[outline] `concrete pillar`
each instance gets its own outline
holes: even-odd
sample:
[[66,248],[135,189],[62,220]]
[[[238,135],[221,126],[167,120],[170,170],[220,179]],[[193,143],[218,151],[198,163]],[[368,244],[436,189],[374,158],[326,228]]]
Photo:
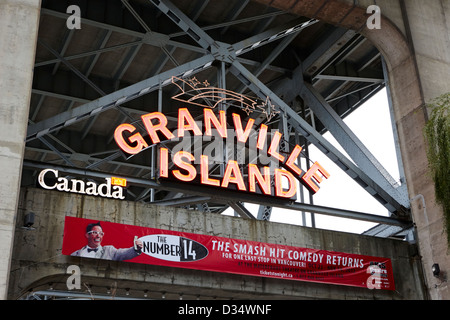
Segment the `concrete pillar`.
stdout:
[[8,286],[13,239],[20,186],[22,166],[29,109],[33,76],[33,69],[40,12],[40,6],[41,0],[1,0],[0,5],[0,135],[0,165],[1,171],[0,200],[0,299],[6,299]]
[[[429,1],[411,0],[378,0],[377,4],[381,7],[381,13],[391,21],[401,31],[407,42],[413,63],[406,67],[406,62],[394,63],[390,71],[391,89],[400,141],[403,152],[403,159],[411,203],[411,211],[417,227],[418,243],[422,260],[428,294],[431,299],[450,300],[450,288],[443,278],[435,278],[432,273],[432,267],[433,263],[439,263],[442,273],[446,276],[450,269],[450,259],[442,208],[436,204],[434,186],[433,182],[429,173],[426,152],[427,147],[424,137],[423,130],[427,120],[428,113],[424,105],[440,95],[450,92],[450,0],[433,0]],[[386,31],[381,29],[379,43],[384,41]],[[367,36],[376,39],[377,30],[371,32],[367,32]],[[373,4],[371,0],[363,0],[361,6]],[[385,48],[389,49],[393,44],[386,44]],[[410,90],[418,85],[419,90]]]
[[[402,0],[404,3],[403,8],[406,28],[409,32],[409,36],[417,65],[417,71],[420,81],[423,98],[426,103],[439,96],[450,91],[450,1],[444,0],[421,1],[417,0]],[[428,173],[427,162],[420,163],[418,158],[410,165],[416,178],[410,186],[410,190],[415,190],[411,195],[415,199],[412,203],[414,219],[417,225],[418,238],[430,299],[450,300],[450,288],[447,281],[443,281],[443,277],[447,277],[450,271],[450,258],[443,213],[441,207],[435,204],[434,185]],[[438,263],[442,272],[441,278],[433,277],[432,268],[433,263]],[[411,122],[409,128],[417,130],[417,135],[422,134],[423,127]],[[405,136],[412,133],[405,131]]]
[[413,44],[425,101],[427,102],[445,93],[450,92],[450,1],[446,0],[434,0],[430,1],[410,0],[405,0],[405,9],[408,20],[408,25],[410,30],[412,43]]

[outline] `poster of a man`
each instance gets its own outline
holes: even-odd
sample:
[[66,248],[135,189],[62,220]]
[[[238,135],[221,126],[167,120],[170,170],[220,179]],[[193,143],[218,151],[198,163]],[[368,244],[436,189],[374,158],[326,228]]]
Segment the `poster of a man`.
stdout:
[[101,244],[105,233],[104,232],[99,222],[95,223],[91,223],[87,225],[86,230],[85,236],[87,241],[87,245],[76,251],[71,254],[71,256],[87,257],[101,259],[112,260],[116,261],[129,260],[135,258],[141,254],[142,247],[142,243],[140,240],[136,239],[133,246],[129,248],[122,248],[118,249],[111,245],[102,246]]

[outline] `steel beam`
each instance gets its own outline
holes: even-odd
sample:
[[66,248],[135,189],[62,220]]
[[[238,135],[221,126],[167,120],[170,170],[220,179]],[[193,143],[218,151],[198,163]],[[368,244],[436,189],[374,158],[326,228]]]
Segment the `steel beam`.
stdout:
[[320,74],[315,77],[315,79],[325,80],[340,81],[362,82],[378,84],[384,82],[384,79],[382,79],[375,77],[354,76],[349,75],[345,75],[333,74],[335,75],[329,74]]
[[99,113],[121,105],[156,90],[161,86],[166,86],[172,83],[172,76],[185,77],[190,76],[211,66],[215,58],[211,55],[206,55],[193,61],[180,66],[152,77],[125,88],[104,96],[100,98],[37,123],[28,127],[27,138],[27,142],[46,134],[87,119]]
[[233,74],[247,86],[258,96],[263,99],[269,97],[277,108],[286,115],[292,126],[308,140],[333,161],[351,177],[391,212],[403,212],[405,207],[403,202],[399,199],[392,197],[390,193],[386,191],[363,171],[325,139],[281,99],[268,88],[243,66],[239,62],[234,61],[230,69]]
[[188,197],[175,198],[173,199],[161,200],[152,202],[152,204],[164,206],[185,206],[202,203],[207,202],[211,200],[211,197],[201,196],[190,196]]
[[295,19],[284,24],[271,29],[264,32],[248,38],[232,45],[232,52],[237,56],[238,56],[262,46],[290,35],[295,34],[304,29],[313,25],[320,21],[313,19],[309,20],[305,22],[304,19],[298,18],[300,19]]
[[243,202],[235,201],[229,201],[228,204],[231,208],[233,208],[236,213],[242,218],[255,219],[255,218],[245,207],[242,203]]
[[[271,51],[271,52],[266,58],[256,69],[253,73],[257,77],[274,61],[291,42],[297,37],[299,32],[295,33],[293,33],[283,39],[274,50]],[[246,86],[241,85],[235,91],[241,94],[245,87]]]
[[[27,134],[27,141],[34,139],[51,132],[62,129],[64,127],[89,118],[109,109],[115,107],[139,97],[144,94],[154,91],[157,87],[158,83],[169,85],[171,76],[183,76],[191,75],[210,66],[214,60],[212,55],[208,54],[200,58],[171,70],[105,96],[84,105],[57,115],[51,118],[29,126]],[[305,22],[301,22],[296,20],[277,28],[273,29],[238,43],[233,46],[236,55],[242,54],[260,46],[297,32],[317,22],[317,20],[312,20]],[[218,50],[224,50],[223,45],[218,44],[177,8],[168,1],[158,1],[158,8],[162,9],[172,20],[177,21],[180,27],[187,32],[203,47],[216,52],[216,59]],[[64,57],[57,57],[61,60],[64,61]]]
[[272,211],[272,207],[270,206],[268,206],[260,205],[258,211],[257,219],[259,220],[270,221],[270,219]]
[[77,69],[70,63],[63,58],[59,53],[48,45],[42,40],[38,38],[38,43],[42,45],[44,47],[54,55],[64,64],[78,76],[85,82],[101,95],[102,95],[106,94],[95,84],[82,73]]
[[[152,35],[137,32],[83,18],[83,24],[101,28],[107,30],[109,33],[116,32],[131,36],[137,37],[139,40],[134,41],[108,47],[103,47],[99,49],[63,57],[67,61],[77,59],[93,55],[98,55],[103,53],[136,46],[140,44],[147,44],[159,47],[164,50],[161,41],[153,42],[152,39],[164,40],[164,44],[168,47],[174,49],[166,49],[166,55],[176,48],[197,52],[203,54],[207,53],[207,50],[194,46],[171,40],[170,39],[177,36],[186,34],[183,31],[175,34],[166,35],[152,31]],[[241,23],[278,15],[283,14],[283,12],[276,12],[267,14],[252,18],[244,19],[234,22],[237,23]],[[42,13],[61,18],[66,20],[69,16],[69,15],[48,9],[42,8]],[[38,67],[60,62],[60,59],[53,59],[35,63],[35,67]],[[229,25],[231,23],[223,23],[212,26],[202,28],[204,31]],[[269,65],[267,68],[274,71],[282,73],[288,71],[279,67]],[[246,59],[239,58],[242,63],[252,65],[259,65],[258,62]],[[155,63],[155,68],[159,68],[161,63]],[[169,58],[173,61],[173,57],[169,54]],[[149,74],[152,75],[157,72]]]
[[39,297],[43,297],[45,301],[47,297],[60,298],[59,300],[73,300],[71,299],[78,300],[151,300],[151,299],[131,297],[123,297],[115,295],[109,295],[93,294],[74,291],[69,291],[47,290],[38,290],[40,291],[35,291],[27,293],[26,297],[21,300],[34,300],[32,299],[40,300],[44,300]]
[[362,171],[380,187],[405,208],[409,208],[409,201],[407,196],[403,191],[395,187],[396,182],[388,172],[362,142],[358,138],[319,93],[309,84],[305,82],[300,91],[300,95],[307,105],[314,113],[341,145],[347,153]]
[[[140,40],[145,43],[152,44],[148,40],[149,38],[146,33],[139,32],[96,21],[92,20],[82,17],[82,24],[84,24],[99,28],[116,32],[138,38],[143,40]],[[152,32],[153,36],[158,39],[163,40],[166,45],[174,46],[180,48],[204,54],[207,53],[206,49],[195,46],[172,40],[166,35],[156,32]],[[71,16],[68,14],[44,8],[41,9],[41,14],[45,14],[60,18],[66,20]],[[154,45],[158,47],[161,45]]]
[[318,79],[344,81],[364,82],[373,83],[384,83],[384,76],[382,71],[375,70],[367,68],[367,65],[363,65],[364,68],[360,67],[348,62],[344,61],[344,62],[329,67],[321,73],[317,75],[313,78]]
[[[142,43],[142,40],[136,40],[138,41],[134,41],[108,47],[104,47],[86,52],[82,53],[80,53],[64,57],[65,60],[68,61],[77,59],[94,55],[98,55],[106,52],[113,51],[138,45]],[[34,68],[39,67],[59,62],[60,60],[58,57],[57,59],[53,59],[41,62],[35,63]]]
[[[63,57],[75,33],[74,30],[76,29],[70,29],[72,30],[67,30],[65,35],[64,38],[62,47],[58,54]],[[56,63],[53,69],[52,75],[56,74],[57,71],[61,62],[62,61],[60,61]]]
[[40,137],[39,140],[52,150],[55,153],[70,166],[76,167],[74,163],[65,155],[61,152],[44,138],[45,137]]
[[[134,164],[129,162],[114,161],[117,157],[118,159],[117,150],[107,151],[113,154],[109,156],[108,155],[107,160],[98,158],[91,154],[72,153],[62,152],[61,151],[57,152],[53,149],[49,150],[42,149],[40,148],[26,147],[27,151],[37,152],[41,153],[45,155],[48,154],[60,156],[62,159],[61,155],[68,159],[72,161],[76,160],[86,162],[88,169],[94,168],[106,161],[111,165],[122,166],[128,168],[143,170],[147,170],[150,171],[150,168],[147,166]],[[72,162],[70,165],[77,168]],[[89,166],[90,161],[95,161]]]
[[320,71],[319,66],[324,64],[324,62],[328,61],[333,58],[342,47],[342,43],[349,41],[355,35],[355,31],[351,30],[347,30],[343,28],[336,28],[324,38],[316,48],[309,54],[307,58],[302,61],[302,73],[312,76]]
[[[215,55],[217,59],[223,61],[224,59],[230,62],[228,54],[238,56],[254,49],[298,32],[318,22],[315,18],[307,21],[302,18],[292,20],[287,23],[241,41],[232,45],[216,42],[202,29],[183,13],[174,5],[168,0],[149,0],[173,21],[187,34],[203,48]],[[234,56],[231,60],[235,60]]]
[[[355,152],[349,152],[348,146],[346,150],[354,160],[362,155],[368,157],[365,159],[371,159],[367,165],[361,165],[361,167],[366,173],[377,172],[379,171],[382,178],[377,180],[373,174],[369,176],[401,204],[406,208],[410,207],[404,188],[398,188],[394,187],[395,181],[379,163],[376,159],[358,139],[345,124],[341,119],[321,96],[311,85],[306,85],[310,93],[307,100],[303,95],[302,97],[308,104],[308,106],[317,106],[317,108],[311,108],[316,115],[322,115],[321,105],[326,105],[328,114],[332,116],[335,126],[339,126],[347,132],[345,139],[338,138],[342,145],[358,147]],[[274,91],[279,95],[281,94],[284,98],[283,100],[288,103],[305,90],[303,78],[303,72],[306,70],[303,64],[294,71],[291,79],[283,81],[276,86]],[[315,58],[309,58],[308,66],[323,53],[319,48],[314,54]],[[337,30],[330,39],[335,39],[343,35],[342,30]],[[332,125],[323,117],[319,117],[324,125],[329,129],[328,125]],[[358,164],[362,161],[356,161]]]
[[152,3],[184,31],[188,35],[196,41],[202,48],[207,50],[211,52],[211,47],[218,47],[214,40],[208,34],[189,19],[185,14],[169,1],[165,0],[150,0]]
[[[275,11],[260,15],[231,21],[218,23],[213,25],[206,26],[201,28],[204,31],[206,31],[234,25],[250,22],[258,20],[270,19],[274,18],[279,15],[286,14],[286,12],[278,10]],[[174,33],[168,35],[170,36],[168,37],[172,38],[185,35],[185,32],[182,31]],[[191,20],[195,20],[194,21],[198,18],[198,12],[195,17]]]
[[[412,221],[359,212],[300,203],[288,200],[284,200],[272,197],[268,197],[264,195],[260,195],[245,193],[224,189],[223,192],[211,193],[211,187],[199,185],[191,185],[187,189],[185,184],[166,181],[158,182],[151,180],[126,176],[120,176],[126,178],[128,183],[132,185],[163,190],[172,191],[179,193],[195,195],[197,197],[211,197],[211,201],[231,205],[231,203],[236,203],[236,199],[242,199],[240,201],[302,212],[308,212],[330,216],[382,224],[397,226],[407,229],[412,226]],[[46,163],[39,163],[25,160],[23,164],[25,168],[36,169],[44,169],[49,168],[57,170],[64,173],[102,179],[110,177],[112,175],[104,172],[54,165]]]
[[[246,7],[250,0],[242,0],[238,2],[235,5],[228,14],[226,18],[224,19],[227,21],[234,21],[239,15],[245,7]],[[222,36],[227,30],[228,30],[229,26],[225,26],[221,31]]]

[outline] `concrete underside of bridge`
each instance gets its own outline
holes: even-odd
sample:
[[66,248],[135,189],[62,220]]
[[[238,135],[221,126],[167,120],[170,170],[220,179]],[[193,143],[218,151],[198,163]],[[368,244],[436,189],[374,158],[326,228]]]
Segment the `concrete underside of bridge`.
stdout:
[[[450,263],[441,207],[436,204],[433,183],[429,177],[423,129],[428,118],[427,101],[450,91],[450,2],[445,0],[377,0],[381,11],[381,29],[368,29],[366,8],[374,1],[330,0],[278,0],[230,1],[149,1],[139,0],[95,1],[7,0],[0,4],[0,165],[4,169],[0,189],[0,298],[16,299],[31,295],[56,297],[58,291],[66,291],[67,266],[78,265],[82,271],[82,281],[90,288],[79,293],[88,298],[93,292],[98,297],[136,297],[161,298],[194,297],[246,299],[450,299],[446,276]],[[413,230],[416,236],[414,244],[402,240],[363,236],[260,221],[240,206],[240,201],[260,204],[261,208],[270,208],[270,200],[248,197],[241,199],[193,188],[185,190],[153,183],[148,153],[125,162],[112,137],[116,125],[131,121],[164,105],[164,113],[175,112],[179,106],[172,101],[173,87],[163,87],[168,77],[192,74],[228,89],[271,99],[282,116],[269,124],[288,136],[288,144],[316,145],[391,212],[389,218],[308,207],[326,214],[375,222],[400,228],[392,236]],[[64,216],[73,216],[172,230],[392,258],[396,292],[375,291],[330,285],[132,264],[81,259],[61,255]],[[383,87],[388,88],[402,171],[401,187],[393,184],[363,145],[342,123],[342,119]],[[45,166],[63,168],[68,175],[84,172],[91,178],[113,173],[135,182],[129,188],[127,201],[108,200],[29,188],[35,184],[37,171]],[[151,204],[157,200],[189,207],[180,194],[203,196],[202,210],[188,210]],[[82,29],[66,28],[67,7],[76,2],[81,7]],[[351,158],[346,158],[320,137],[327,130],[338,137]],[[22,229],[24,216],[29,212],[36,213],[33,229]],[[230,205],[241,217],[227,217],[219,214]],[[440,264],[440,277],[433,276],[431,265]],[[299,210],[298,202],[289,207]]]

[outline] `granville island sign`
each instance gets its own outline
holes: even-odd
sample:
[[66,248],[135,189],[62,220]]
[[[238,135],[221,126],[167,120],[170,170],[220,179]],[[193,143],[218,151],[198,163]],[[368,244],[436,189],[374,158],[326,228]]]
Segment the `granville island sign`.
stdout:
[[[160,112],[153,112],[140,116],[146,132],[140,133],[134,124],[124,123],[115,128],[114,138],[120,149],[128,156],[133,156],[152,147],[158,147],[156,158],[157,175],[160,180],[168,179],[186,183],[196,183],[217,188],[237,190],[241,192],[255,193],[287,199],[295,198],[297,191],[297,180],[314,194],[320,189],[319,184],[331,175],[316,161],[307,170],[301,169],[299,158],[302,152],[302,147],[296,144],[289,153],[279,151],[283,136],[278,130],[270,130],[266,123],[257,124],[257,120],[249,116],[253,113],[259,113],[259,118],[264,117],[267,123],[278,113],[268,97],[264,102],[227,90],[210,86],[207,81],[200,83],[195,78],[188,81],[173,77],[171,82],[182,91],[171,99],[202,108],[202,122],[196,121],[187,107],[178,108],[177,129],[169,129],[169,117]],[[126,179],[114,177],[106,178],[103,183],[88,181],[60,176],[58,171],[53,169],[45,169],[38,175],[38,184],[45,189],[124,200],[126,196]],[[243,160],[240,156],[220,157],[222,168],[220,175],[212,171],[219,159],[211,153],[218,154],[217,149],[224,149],[222,144],[216,144],[214,148],[199,148],[201,153],[190,151],[191,137],[210,142],[213,137],[234,149],[234,144],[246,145],[249,151],[253,151],[254,155],[249,155],[247,159],[265,158],[269,161],[264,165],[254,160]],[[232,112],[229,124],[223,105],[239,107],[242,112]],[[178,141],[178,145],[169,149],[167,145]],[[247,119],[240,118],[243,113],[249,115]]]
[[[297,144],[289,154],[279,151],[283,136],[278,130],[272,130],[264,123],[257,125],[256,120],[249,116],[245,123],[238,112],[232,114],[228,125],[226,112],[220,105],[237,106],[248,115],[255,112],[270,121],[277,113],[269,98],[262,102],[228,90],[210,86],[207,81],[201,83],[194,78],[188,81],[173,76],[172,81],[182,92],[171,98],[195,107],[203,107],[202,121],[196,121],[190,110],[184,107],[178,109],[177,127],[169,130],[169,117],[160,112],[153,112],[140,116],[146,132],[139,132],[135,125],[129,123],[119,124],[114,133],[114,138],[117,144],[126,155],[133,156],[151,147],[158,146],[158,154],[156,155],[159,179],[169,179],[187,183],[197,183],[218,188],[231,189],[252,193],[256,193],[283,198],[293,198],[297,193],[297,179],[313,193],[317,192],[322,181],[329,178],[330,175],[317,161],[305,171],[298,165],[302,147]],[[204,151],[200,154],[180,148],[167,148],[168,143],[192,137],[210,141],[212,137],[225,140],[227,146],[236,142],[242,145],[247,145],[248,150],[254,150],[271,159],[271,165],[262,166],[255,163],[243,163],[229,157],[222,157],[223,169],[220,176],[210,173],[217,159],[213,160],[210,153]]]

